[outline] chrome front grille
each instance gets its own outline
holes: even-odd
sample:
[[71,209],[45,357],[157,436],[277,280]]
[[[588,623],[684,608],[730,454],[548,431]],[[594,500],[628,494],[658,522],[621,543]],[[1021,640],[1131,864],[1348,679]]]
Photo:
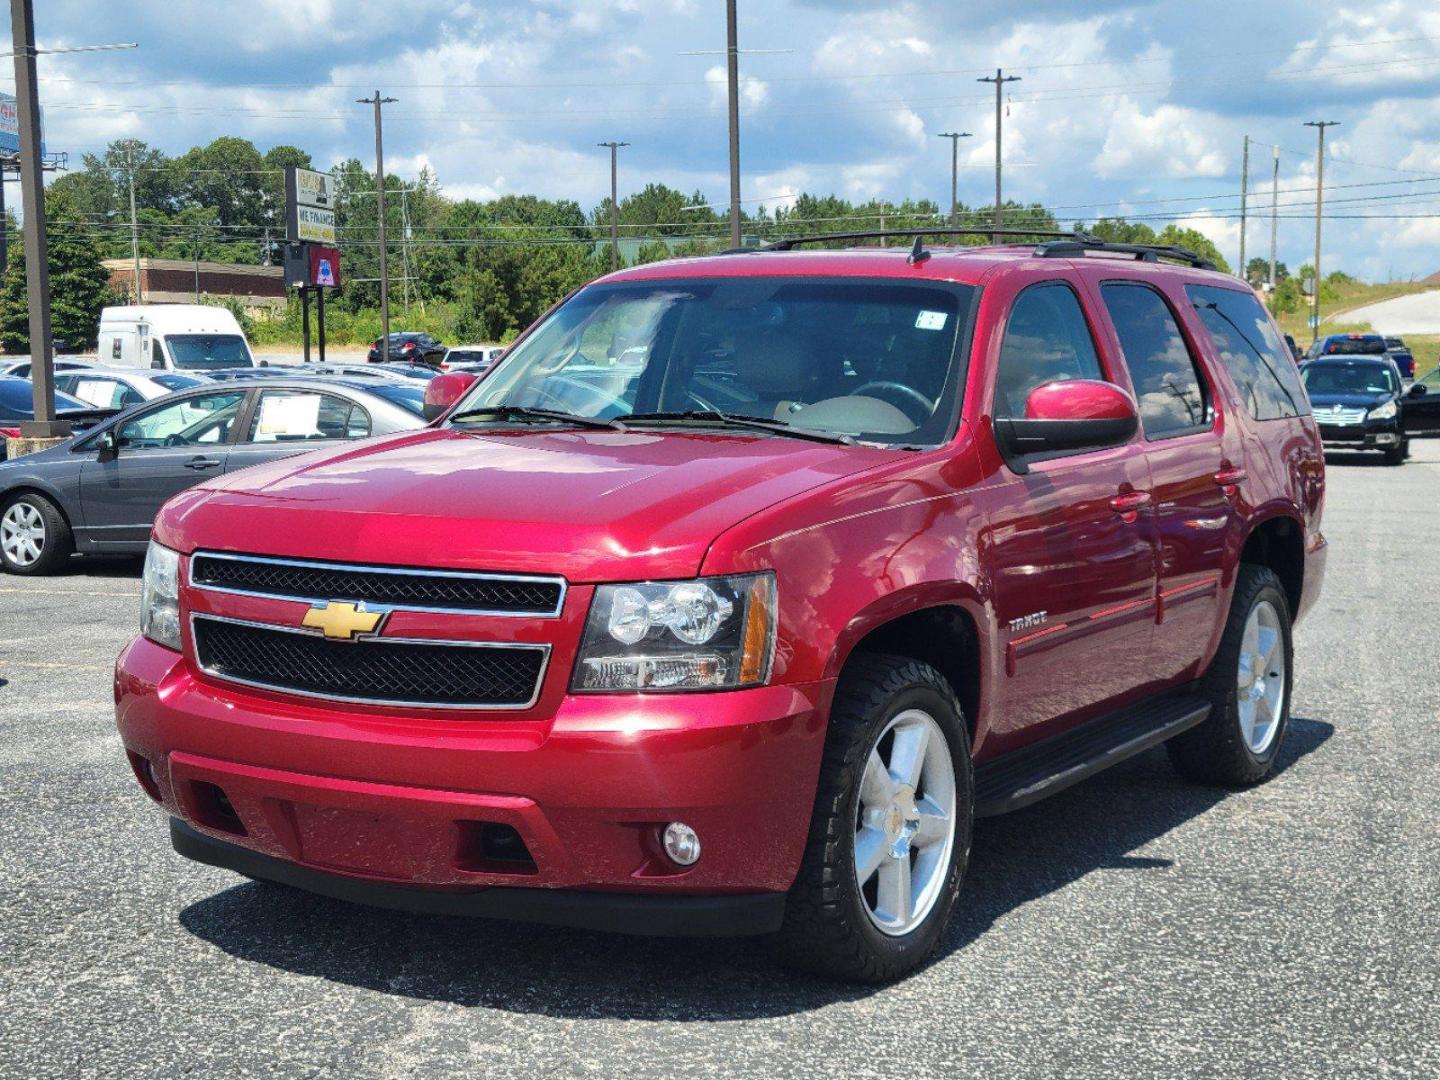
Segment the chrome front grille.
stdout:
[[538,696],[550,650],[548,644],[482,643],[376,637],[354,641],[332,641],[310,631],[194,613],[190,622],[200,670],[214,677],[259,688],[335,701],[431,708],[523,709],[531,706]]
[[1356,408],[1340,407],[1315,410],[1314,414],[1317,423],[1326,426],[1350,426],[1363,423],[1367,410],[1363,408]]
[[479,573],[456,571],[374,566],[198,551],[190,560],[190,582],[193,587],[216,591],[313,602],[332,601],[366,602],[406,610],[552,618],[561,614],[566,582],[558,577]]

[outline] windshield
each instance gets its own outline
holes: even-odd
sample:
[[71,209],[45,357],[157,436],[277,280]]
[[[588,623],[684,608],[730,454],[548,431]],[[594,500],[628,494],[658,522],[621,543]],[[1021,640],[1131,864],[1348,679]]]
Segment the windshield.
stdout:
[[166,336],[165,341],[175,368],[208,370],[251,366],[252,360],[243,337],[237,335],[215,334],[178,334]]
[[152,382],[172,391],[191,388],[200,385],[206,380],[202,377],[191,376],[174,373],[157,373],[150,376]]
[[364,391],[386,400],[418,416],[423,415],[424,398],[425,394],[424,388],[416,383],[405,383],[397,381],[392,383],[368,382],[363,385]]
[[[9,421],[30,420],[33,416],[33,384],[28,381],[0,378],[0,420]],[[54,395],[56,409],[90,409],[94,407],[67,394],[56,391]]]
[[891,445],[939,444],[950,436],[959,391],[960,339],[977,291],[969,285],[898,283],[892,280],[811,280],[771,277],[688,280],[595,286],[583,290],[510,351],[493,375],[470,392],[454,414],[499,406],[539,409],[609,419],[639,414],[696,412],[748,418]]
[[1332,338],[1326,344],[1323,351],[1324,355],[1378,355],[1386,352],[1386,345],[1384,339],[1378,336],[1363,336],[1347,338]]
[[1379,364],[1332,365],[1320,364],[1311,364],[1303,371],[1303,378],[1308,392],[1312,395],[1337,394],[1359,394],[1363,395],[1392,394],[1397,392],[1394,376],[1389,367]]

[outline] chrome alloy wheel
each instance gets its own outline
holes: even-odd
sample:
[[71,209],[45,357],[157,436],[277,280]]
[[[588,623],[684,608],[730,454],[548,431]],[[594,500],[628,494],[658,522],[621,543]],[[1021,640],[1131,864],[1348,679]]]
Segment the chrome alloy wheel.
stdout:
[[0,518],[0,548],[12,563],[19,566],[30,566],[40,558],[46,542],[46,528],[42,515],[33,505],[22,501],[12,504]]
[[1249,613],[1242,636],[1237,674],[1237,708],[1242,738],[1251,752],[1258,756],[1266,753],[1275,738],[1284,709],[1286,690],[1286,661],[1280,615],[1269,600],[1261,600]]
[[893,936],[905,935],[924,921],[940,898],[950,865],[955,832],[956,780],[946,735],[932,716],[920,709],[908,709],[894,716],[871,748],[862,777],[853,850],[857,884],[870,921],[883,933]]

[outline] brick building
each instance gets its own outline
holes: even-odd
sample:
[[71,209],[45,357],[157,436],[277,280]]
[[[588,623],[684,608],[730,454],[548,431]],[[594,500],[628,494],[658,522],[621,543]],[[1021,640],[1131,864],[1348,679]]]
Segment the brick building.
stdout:
[[[220,297],[233,297],[241,301],[247,309],[257,313],[283,307],[287,299],[280,266],[256,266],[168,259],[140,258],[140,301],[148,303],[196,303],[197,293]],[[110,275],[111,286],[131,296],[135,269],[134,261],[129,259],[113,259],[102,262]]]

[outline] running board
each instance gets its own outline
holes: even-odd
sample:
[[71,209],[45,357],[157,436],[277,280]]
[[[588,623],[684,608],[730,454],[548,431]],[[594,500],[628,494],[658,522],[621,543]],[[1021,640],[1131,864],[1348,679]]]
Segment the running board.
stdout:
[[1151,748],[1204,721],[1210,713],[1210,702],[1195,695],[1165,697],[1101,719],[1006,754],[976,769],[976,816],[992,816],[1019,809],[1073,785],[1124,759]]

